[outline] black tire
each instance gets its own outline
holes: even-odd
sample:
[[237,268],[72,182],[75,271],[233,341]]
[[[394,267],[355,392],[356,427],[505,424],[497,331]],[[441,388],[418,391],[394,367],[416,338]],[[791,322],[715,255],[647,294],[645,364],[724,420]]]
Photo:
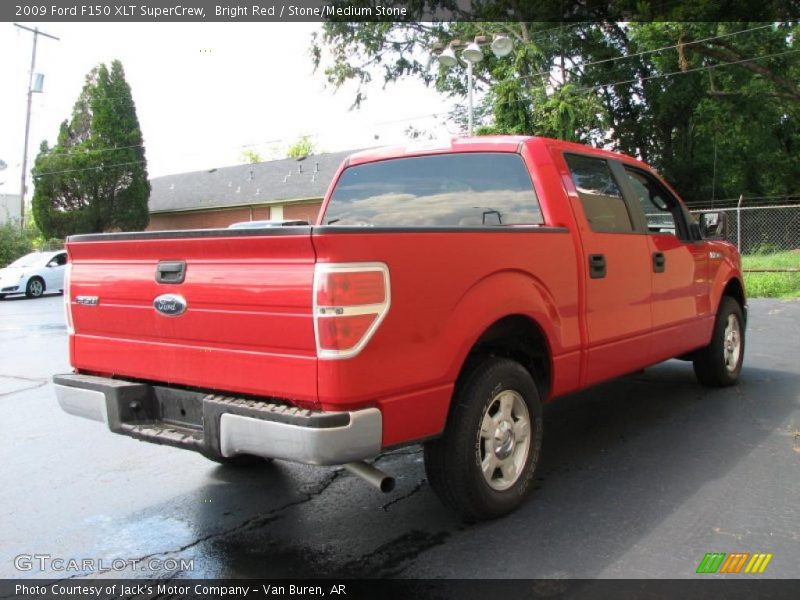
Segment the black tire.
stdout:
[[[700,383],[707,386],[724,387],[736,384],[740,376],[745,350],[745,327],[742,309],[736,300],[727,296],[723,296],[718,310],[710,344],[696,353],[693,362],[695,374]],[[737,329],[733,334],[739,339],[731,339],[731,319],[735,320]],[[734,357],[732,347],[738,343],[738,350]]]
[[0,300],[4,299],[6,296],[6,294],[0,294]]
[[26,291],[25,293],[28,298],[37,298],[42,296],[44,292],[46,287],[43,279],[39,277],[31,277],[26,286]]
[[251,467],[271,462],[272,459],[251,455],[244,454],[231,457],[215,456],[206,456],[210,460],[224,466],[226,466],[238,468]]
[[[426,474],[431,487],[445,504],[456,511],[467,521],[477,521],[495,518],[511,512],[521,504],[529,491],[540,456],[542,439],[542,408],[537,388],[529,372],[517,362],[503,358],[489,357],[477,363],[457,384],[448,420],[442,436],[425,444],[424,451]],[[487,456],[487,446],[490,442],[481,432],[484,418],[496,419],[501,411],[491,414],[492,406],[499,407],[500,399],[510,398],[516,408],[521,400],[527,410],[529,444],[524,460],[519,456],[520,466],[514,468],[516,479],[512,481],[488,481],[499,474],[505,479],[503,467],[492,468],[489,460],[497,459],[501,455]],[[521,421],[515,418],[521,413],[516,413],[505,423],[514,423],[513,431]],[[518,443],[512,438],[511,458],[516,456]],[[492,470],[492,475],[484,476],[482,463]],[[508,483],[507,489],[495,489]],[[498,426],[492,439],[497,439]],[[492,420],[493,429],[497,422]]]

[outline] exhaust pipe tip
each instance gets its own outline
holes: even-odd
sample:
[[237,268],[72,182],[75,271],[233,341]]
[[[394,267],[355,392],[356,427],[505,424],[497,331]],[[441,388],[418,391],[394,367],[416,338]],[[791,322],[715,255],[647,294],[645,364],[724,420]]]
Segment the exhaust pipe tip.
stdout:
[[396,485],[396,481],[393,477],[386,475],[382,480],[379,487],[380,491],[384,493],[388,493],[394,490]]
[[377,489],[384,493],[388,493],[394,490],[396,483],[395,479],[379,469],[363,461],[346,463],[344,467],[350,472],[358,476]]

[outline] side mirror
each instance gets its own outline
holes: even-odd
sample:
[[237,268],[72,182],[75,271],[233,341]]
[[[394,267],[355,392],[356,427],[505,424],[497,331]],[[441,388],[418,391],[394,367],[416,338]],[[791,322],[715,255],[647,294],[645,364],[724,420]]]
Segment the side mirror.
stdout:
[[723,240],[727,238],[728,230],[727,215],[724,211],[716,212],[702,213],[700,216],[700,221],[699,225],[701,234],[704,239],[714,239]]

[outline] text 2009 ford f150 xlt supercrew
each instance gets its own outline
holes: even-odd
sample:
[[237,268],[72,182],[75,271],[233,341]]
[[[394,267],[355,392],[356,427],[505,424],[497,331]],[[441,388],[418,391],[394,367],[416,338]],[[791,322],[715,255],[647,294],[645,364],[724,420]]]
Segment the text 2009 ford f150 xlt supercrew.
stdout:
[[519,137],[457,138],[444,147],[371,150],[351,156],[336,173],[314,227],[74,235],[68,242],[71,268],[66,296],[72,374],[54,377],[59,403],[67,412],[104,422],[112,431],[143,440],[196,450],[217,461],[246,462],[262,456],[322,465],[346,464],[364,476],[376,475],[363,461],[399,445],[424,441],[426,470],[431,485],[443,501],[470,519],[491,518],[516,508],[530,487],[543,439],[542,404],[554,398],[674,357],[691,359],[702,384],[730,385],[739,378],[744,350],[745,298],[737,249],[713,238],[711,226],[696,224],[672,190],[644,164],[626,156],[550,139]]

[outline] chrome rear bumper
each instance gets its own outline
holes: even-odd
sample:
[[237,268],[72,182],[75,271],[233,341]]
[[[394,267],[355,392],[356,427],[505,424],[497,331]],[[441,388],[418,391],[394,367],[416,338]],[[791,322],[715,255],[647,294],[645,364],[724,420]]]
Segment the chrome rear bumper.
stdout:
[[251,400],[93,376],[71,374],[54,376],[56,395],[61,408],[67,413],[105,423],[111,431],[145,441],[189,449],[214,457],[230,457],[245,454],[318,465],[343,464],[376,456],[381,451],[382,419],[380,411],[376,408],[345,412],[327,412],[306,410],[273,400]]

